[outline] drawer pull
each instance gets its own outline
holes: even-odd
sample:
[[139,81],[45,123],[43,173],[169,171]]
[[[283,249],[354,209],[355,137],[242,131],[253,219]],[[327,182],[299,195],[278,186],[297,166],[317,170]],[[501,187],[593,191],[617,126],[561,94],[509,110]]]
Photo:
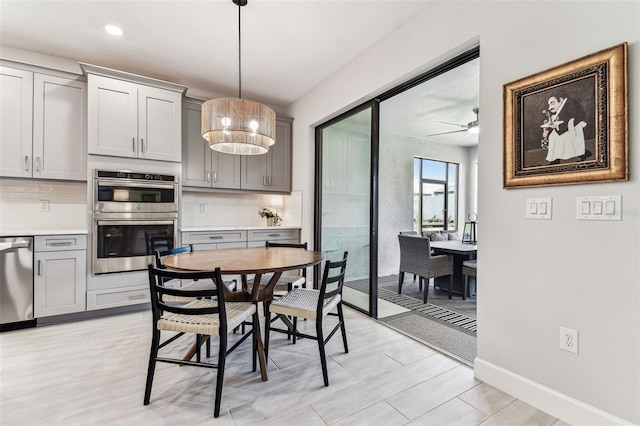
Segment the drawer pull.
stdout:
[[225,237],[221,236],[211,236],[208,238],[213,239],[222,239]]
[[138,294],[140,295],[134,295],[128,296],[128,299],[131,300],[139,300],[146,299],[146,295],[142,294]]
[[49,243],[49,245],[54,246],[71,246],[72,244],[72,242],[70,241],[66,241],[64,242],[53,242]]
[[279,237],[282,235],[278,233],[279,234],[269,234],[269,237]]

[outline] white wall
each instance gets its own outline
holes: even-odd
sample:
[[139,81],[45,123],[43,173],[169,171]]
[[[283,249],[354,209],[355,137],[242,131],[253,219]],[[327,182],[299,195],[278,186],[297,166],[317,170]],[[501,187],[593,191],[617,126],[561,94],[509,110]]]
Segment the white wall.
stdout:
[[[437,2],[299,100],[288,112],[294,117],[294,188],[313,195],[313,126],[479,43],[481,47],[480,70],[480,107],[483,112],[479,151],[478,213],[482,223],[479,259],[482,265],[479,281],[477,377],[573,424],[640,423],[640,267],[640,184],[636,170],[640,164],[638,116],[640,97],[640,1],[612,2],[505,2],[478,1],[472,2]],[[503,91],[504,84],[625,41],[629,43],[630,182],[504,190],[502,185]],[[576,196],[622,194],[624,219],[619,222],[585,222],[575,220]],[[524,220],[526,197],[553,197],[553,219],[549,221]],[[580,331],[580,355],[558,350],[560,325]],[[313,202],[307,202],[303,212],[304,240],[311,241]]]

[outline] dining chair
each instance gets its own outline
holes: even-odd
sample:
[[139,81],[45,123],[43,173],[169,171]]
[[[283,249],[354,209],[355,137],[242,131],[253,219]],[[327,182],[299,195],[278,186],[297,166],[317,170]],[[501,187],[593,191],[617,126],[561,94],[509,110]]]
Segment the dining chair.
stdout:
[[162,233],[149,233],[145,232],[145,236],[146,250],[148,255],[153,255],[156,250],[166,251],[170,250],[174,248],[174,242],[173,237],[168,234]]
[[402,235],[398,235],[400,250],[400,259],[398,289],[398,294],[401,294],[402,287],[405,272],[414,274],[418,276],[421,284],[424,279],[424,290],[423,303],[427,303],[429,287],[429,279],[449,275],[449,299],[452,299],[453,262],[452,257],[448,255],[441,255],[433,256],[431,253],[430,242],[429,238]]
[[[416,231],[401,231],[400,230],[399,235],[401,235],[418,236],[418,232]],[[419,290],[422,290],[422,281],[419,281]],[[413,278],[414,282],[417,276],[416,274],[413,274]]]
[[[281,275],[274,288],[274,295],[284,295],[296,287],[301,287],[306,288],[306,267],[299,270],[300,275]],[[307,250],[309,244],[305,243],[279,243],[267,241],[265,243],[265,247],[280,247],[297,248]],[[266,274],[261,277],[261,284],[266,285],[269,281],[271,277],[271,274]]]
[[[270,327],[265,334],[265,351],[268,355],[270,335],[269,331],[274,331],[292,336],[294,345],[297,338],[306,338],[316,340],[318,345],[325,387],[329,385],[325,348],[326,344],[339,328],[341,331],[345,353],[349,353],[342,304],[342,295],[348,252],[344,252],[342,260],[333,262],[328,260],[325,264],[321,285],[319,289],[295,288],[285,296],[275,300],[271,303],[265,320],[269,322],[272,313],[282,318],[286,324],[288,316],[294,319],[287,330]],[[311,335],[300,332],[297,327],[297,318],[303,318],[315,321],[316,335]],[[338,317],[338,321],[326,338],[323,328],[323,319],[329,315]],[[338,311],[332,312],[334,308]]]
[[462,271],[464,277],[464,281],[463,300],[465,300],[467,295],[471,296],[470,295],[469,290],[469,277],[474,277],[477,289],[477,258],[472,260],[467,260],[463,262]]
[[[266,371],[262,366],[266,366],[260,332],[259,319],[255,303],[225,302],[223,286],[219,285],[212,289],[196,290],[166,287],[163,282],[175,279],[184,280],[222,282],[221,272],[219,268],[208,272],[181,272],[158,268],[149,263],[148,268],[153,324],[152,338],[144,398],[144,406],[149,404],[155,370],[157,362],[173,363],[183,366],[193,366],[217,369],[217,373],[214,406],[214,418],[219,416],[226,361],[227,356],[251,335],[253,343],[253,371],[256,372],[256,351],[261,359],[260,364],[264,379]],[[189,355],[184,358],[173,358],[159,355],[160,349],[172,343],[186,332],[207,338],[218,336],[218,352],[217,363],[191,361]],[[228,333],[242,324],[249,323],[253,326],[251,332],[244,334],[229,348]],[[177,304],[166,302],[166,296],[192,298],[187,304]],[[177,333],[161,343],[161,331]],[[199,337],[197,345],[202,344]],[[194,349],[199,352],[198,346]]]
[[[162,251],[158,249],[154,249],[155,263],[157,268],[164,269],[166,268],[162,262],[162,258],[171,255],[193,252],[194,250],[193,245],[188,245],[186,246]],[[182,283],[181,287],[185,289],[198,290],[203,289],[211,289],[215,288],[215,283],[210,280],[206,281],[193,281],[186,283]],[[235,279],[222,282],[232,291],[236,290],[237,281]],[[193,299],[180,296],[182,300],[174,298],[170,298],[167,300],[176,301],[189,301]],[[180,285],[180,283],[176,283],[176,285]]]

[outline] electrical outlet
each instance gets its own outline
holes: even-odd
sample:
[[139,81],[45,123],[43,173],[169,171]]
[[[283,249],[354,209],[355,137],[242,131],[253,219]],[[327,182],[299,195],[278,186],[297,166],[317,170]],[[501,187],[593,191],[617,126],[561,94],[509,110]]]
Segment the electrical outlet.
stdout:
[[40,200],[41,204],[41,212],[49,212],[50,210],[50,201],[48,200]]
[[207,204],[200,204],[200,213],[203,214],[207,214]]
[[560,339],[559,343],[560,349],[577,354],[578,354],[578,346],[579,342],[578,335],[579,335],[577,330],[575,330],[563,327],[560,327]]

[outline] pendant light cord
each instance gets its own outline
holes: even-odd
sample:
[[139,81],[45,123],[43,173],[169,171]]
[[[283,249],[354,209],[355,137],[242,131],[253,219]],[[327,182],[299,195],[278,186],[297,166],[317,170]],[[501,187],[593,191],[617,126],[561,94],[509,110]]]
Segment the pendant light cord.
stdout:
[[242,2],[238,0],[238,38],[239,42],[238,51],[238,63],[239,61],[238,74],[239,85],[238,94],[238,98],[242,100],[242,93],[241,70],[241,14]]

